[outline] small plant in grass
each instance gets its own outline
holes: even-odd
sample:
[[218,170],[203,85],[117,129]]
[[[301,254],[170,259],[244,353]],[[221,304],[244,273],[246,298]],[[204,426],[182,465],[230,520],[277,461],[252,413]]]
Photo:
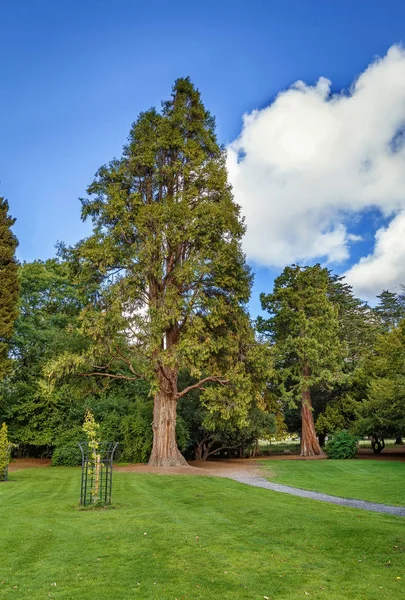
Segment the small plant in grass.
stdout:
[[6,481],[8,476],[8,467],[10,460],[10,451],[11,445],[8,439],[7,428],[7,424],[3,423],[0,429],[0,481]]
[[328,458],[335,459],[351,459],[355,458],[357,451],[357,438],[351,434],[347,430],[343,430],[336,433],[331,440],[327,443],[326,447],[326,451]]
[[99,493],[100,477],[103,464],[101,460],[101,455],[99,450],[100,446],[99,433],[100,426],[95,420],[91,411],[87,410],[84,417],[83,430],[86,435],[91,457],[91,465],[89,474],[92,475],[91,500],[91,504],[97,504],[100,502]]

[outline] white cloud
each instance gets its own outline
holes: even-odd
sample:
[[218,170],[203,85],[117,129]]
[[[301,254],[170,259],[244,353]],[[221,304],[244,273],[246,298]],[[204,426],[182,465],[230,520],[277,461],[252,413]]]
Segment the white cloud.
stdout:
[[399,283],[405,284],[405,211],[402,211],[391,221],[387,228],[381,228],[376,233],[376,241],[373,254],[363,258],[356,264],[345,274],[349,283],[355,286],[356,290],[361,297],[372,300],[376,293],[388,288],[392,291],[400,291],[395,289]]
[[[313,87],[300,82],[278,95],[270,106],[245,115],[241,135],[228,147],[228,169],[236,200],[242,207],[248,227],[244,245],[248,258],[262,265],[280,267],[290,262],[325,259],[330,262],[343,262],[349,258],[351,243],[356,240],[350,230],[350,221],[369,208],[378,208],[385,217],[400,213],[388,228],[376,236],[375,252],[349,271],[350,281],[357,288],[371,294],[401,281],[405,282],[405,245],[396,246],[386,240],[395,234],[395,221],[405,218],[400,211],[405,210],[405,145],[398,134],[405,125],[405,50],[394,45],[384,58],[376,60],[361,74],[347,93],[330,94],[331,82],[321,77]],[[385,273],[377,275],[384,254]],[[402,251],[400,261],[389,253]]]

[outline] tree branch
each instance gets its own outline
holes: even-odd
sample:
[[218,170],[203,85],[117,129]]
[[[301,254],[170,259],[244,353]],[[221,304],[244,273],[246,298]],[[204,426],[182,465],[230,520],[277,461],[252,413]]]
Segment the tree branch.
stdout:
[[98,372],[93,372],[89,373],[79,374],[84,377],[98,376],[118,379],[122,379],[130,381],[133,381],[138,380],[143,378],[141,375],[132,377],[119,374],[102,373]]
[[132,374],[138,377],[136,378],[143,378],[143,376],[138,374],[135,370],[129,358],[125,356],[118,346],[114,347],[121,358],[120,360],[126,364],[127,364]]
[[195,389],[205,389],[202,387],[204,383],[211,381],[217,383],[218,383],[223,386],[225,386],[230,383],[230,381],[226,379],[221,378],[219,377],[209,376],[204,378],[198,382],[185,388],[185,389],[180,392],[178,392],[177,397],[180,398],[187,394],[189,392]]

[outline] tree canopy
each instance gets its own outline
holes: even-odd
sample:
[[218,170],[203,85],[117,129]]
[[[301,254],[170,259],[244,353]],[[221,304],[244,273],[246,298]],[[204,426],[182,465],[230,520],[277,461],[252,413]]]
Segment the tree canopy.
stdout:
[[405,295],[403,290],[401,294],[387,290],[383,290],[377,297],[379,301],[373,310],[381,330],[386,332],[397,326],[401,320],[405,318]]
[[373,437],[377,449],[381,449],[384,438],[391,436],[395,438],[400,438],[405,435],[405,320],[401,320],[397,327],[392,328],[388,333],[380,335],[377,340],[374,351],[363,366],[363,377],[367,383],[367,395],[359,406],[358,411],[359,415],[354,427],[356,432],[364,435],[368,435]]
[[270,313],[271,317],[267,320],[259,319],[259,329],[270,336],[275,348],[275,374],[280,394],[290,405],[300,403],[302,424],[301,437],[301,455],[321,454],[321,450],[315,434],[311,396],[311,389],[316,386],[327,389],[341,378],[344,354],[339,337],[339,325],[337,309],[328,296],[329,286],[329,272],[318,265],[311,267],[303,267],[293,265],[285,268],[283,272],[275,281],[273,294],[261,294],[262,308]]
[[17,316],[18,288],[18,278],[17,274],[18,268],[15,252],[18,245],[17,239],[11,229],[16,221],[8,214],[9,206],[7,201],[4,197],[0,197],[0,308],[0,379],[7,373],[10,367],[9,354],[9,344],[12,334],[14,323]]

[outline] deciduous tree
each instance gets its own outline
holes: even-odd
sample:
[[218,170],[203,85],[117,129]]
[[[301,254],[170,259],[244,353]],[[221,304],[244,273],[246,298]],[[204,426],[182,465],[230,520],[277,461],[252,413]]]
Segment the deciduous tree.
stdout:
[[[44,261],[37,261],[20,265],[18,271],[18,279],[20,292],[18,306],[19,315],[15,322],[14,331],[10,341],[12,370],[0,384],[0,418],[7,421],[11,438],[19,445],[19,452],[41,453],[54,444],[59,432],[65,432],[69,415],[72,411],[73,399],[78,397],[77,382],[70,382],[70,387],[58,386],[51,397],[47,397],[42,389],[43,369],[47,361],[67,351],[76,351],[86,346],[86,342],[77,330],[77,319],[84,302],[80,298],[78,292],[69,280],[68,269],[66,264],[55,259]],[[82,413],[82,404],[79,409]]]

